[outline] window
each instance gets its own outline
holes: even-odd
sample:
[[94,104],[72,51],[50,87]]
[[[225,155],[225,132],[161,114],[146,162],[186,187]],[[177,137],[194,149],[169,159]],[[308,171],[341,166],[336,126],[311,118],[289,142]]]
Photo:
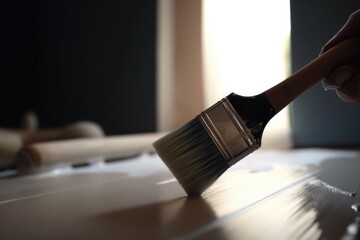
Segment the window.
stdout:
[[[290,38],[290,10],[289,1],[285,0],[274,1],[258,0],[249,1],[229,0],[203,0],[203,56],[205,91],[205,103],[207,107],[232,92],[245,96],[255,95],[262,92],[286,78],[289,72],[290,58],[289,54]],[[264,133],[263,146],[267,146],[270,142],[278,146],[288,146],[289,127],[288,112],[287,107],[271,120]],[[269,137],[272,141],[265,141]]]

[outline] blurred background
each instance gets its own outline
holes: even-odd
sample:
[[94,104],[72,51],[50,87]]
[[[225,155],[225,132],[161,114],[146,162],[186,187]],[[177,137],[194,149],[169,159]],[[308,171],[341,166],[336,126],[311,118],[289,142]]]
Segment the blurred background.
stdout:
[[[25,111],[32,110],[38,115],[41,127],[56,127],[80,120],[90,120],[99,124],[108,135],[172,130],[189,120],[206,108],[232,92],[246,96],[257,94],[279,82],[317,56],[321,48],[347,20],[349,14],[360,7],[359,1],[349,0],[290,1],[286,0],[273,1],[257,0],[251,1],[229,0],[167,0],[125,1],[65,0],[35,1],[16,0],[3,2],[1,8],[1,85],[0,104],[1,110],[0,127],[19,127],[19,120]],[[343,103],[330,91],[326,92],[318,85],[308,91],[273,119],[264,132],[263,147],[344,146],[357,146],[359,142],[356,124],[360,119],[360,108],[356,105]]]
[[156,116],[155,92],[156,84],[156,0],[142,1],[126,1],[44,0],[27,1],[23,0],[2,1],[1,12],[1,83],[0,106],[2,110],[0,126],[17,127],[24,111],[31,110],[38,114],[40,127],[57,127],[81,120],[91,120],[102,126],[107,134],[118,134],[155,131]]

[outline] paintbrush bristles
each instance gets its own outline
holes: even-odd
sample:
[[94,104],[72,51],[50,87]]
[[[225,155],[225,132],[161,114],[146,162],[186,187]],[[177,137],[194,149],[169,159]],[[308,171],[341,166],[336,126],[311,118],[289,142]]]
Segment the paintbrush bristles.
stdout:
[[188,195],[200,195],[226,171],[229,167],[229,165],[218,149],[198,118],[195,118],[181,127],[175,130],[169,134],[158,140],[154,143],[154,147],[160,157],[172,172]]

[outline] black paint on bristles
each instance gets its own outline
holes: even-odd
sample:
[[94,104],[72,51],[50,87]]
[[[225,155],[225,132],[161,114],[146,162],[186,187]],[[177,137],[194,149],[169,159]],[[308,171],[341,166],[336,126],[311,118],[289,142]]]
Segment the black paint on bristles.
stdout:
[[218,149],[198,118],[194,118],[183,126],[175,130],[157,141],[153,144],[156,151],[160,157],[171,171],[185,191],[189,196],[200,195],[224,173],[229,167],[229,165]]

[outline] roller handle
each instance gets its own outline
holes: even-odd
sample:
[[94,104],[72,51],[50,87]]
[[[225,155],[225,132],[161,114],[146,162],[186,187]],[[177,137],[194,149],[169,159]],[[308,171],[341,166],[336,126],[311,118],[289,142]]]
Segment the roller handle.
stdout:
[[94,138],[103,137],[104,133],[101,127],[97,124],[92,122],[86,121],[81,121],[69,125],[63,128],[57,129],[43,129],[39,130],[26,128],[26,130],[10,129],[0,129],[0,169],[6,169],[12,167],[15,163],[16,156],[18,151],[24,146],[28,144],[47,141],[53,141],[62,139],[81,138]]
[[42,143],[35,143],[26,146],[20,150],[17,159],[17,165],[22,168],[44,166],[59,163],[69,163],[74,164],[83,163],[90,159],[98,157],[110,159],[122,158],[149,151],[153,151],[152,144],[156,139],[160,138],[163,134],[159,133],[148,133],[146,134],[136,134],[98,138],[77,139],[69,140],[57,141]]
[[20,135],[21,138],[24,145],[26,144],[38,142],[51,141],[63,139],[79,138],[96,137],[101,137],[105,135],[101,127],[95,123],[91,122],[83,121],[74,123],[62,128],[56,129],[46,129],[34,131],[28,130],[17,130],[19,131],[14,130],[13,132]]

